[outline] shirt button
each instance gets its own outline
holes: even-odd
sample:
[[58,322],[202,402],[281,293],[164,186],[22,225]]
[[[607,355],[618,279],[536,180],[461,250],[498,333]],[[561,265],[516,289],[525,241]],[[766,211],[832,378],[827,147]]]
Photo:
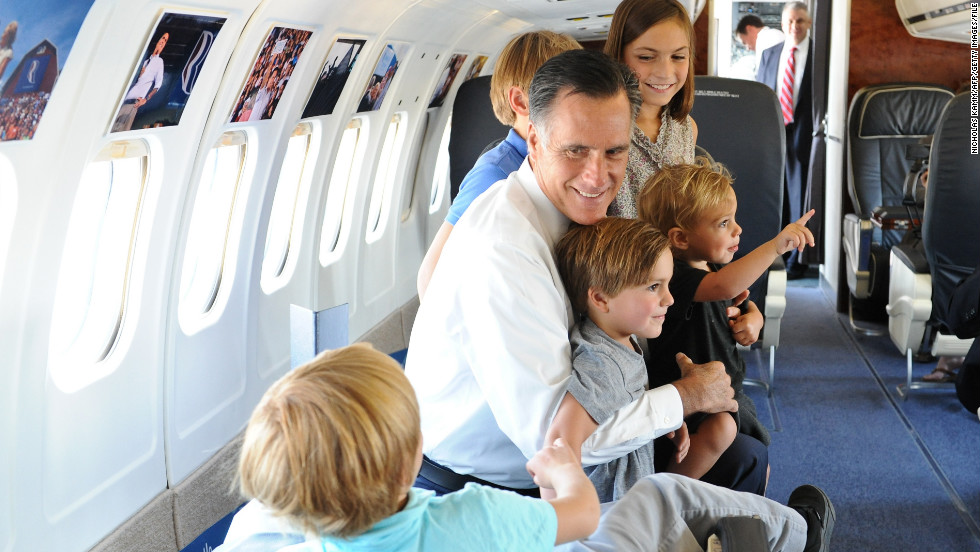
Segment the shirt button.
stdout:
[[664,419],[664,424],[669,424],[671,423],[671,419],[669,416],[665,416]]

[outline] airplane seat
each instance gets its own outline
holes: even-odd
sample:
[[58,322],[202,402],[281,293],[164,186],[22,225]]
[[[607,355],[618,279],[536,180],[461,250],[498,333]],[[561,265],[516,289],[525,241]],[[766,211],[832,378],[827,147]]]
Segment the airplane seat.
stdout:
[[[776,236],[782,229],[782,212],[785,136],[781,113],[775,93],[765,85],[754,81],[710,76],[695,76],[696,97],[691,115],[698,124],[698,148],[709,153],[712,158],[726,166],[734,178],[733,186],[738,200],[737,219],[742,228],[738,258]],[[745,383],[762,387],[772,396],[775,354],[779,341],[781,319],[785,311],[786,278],[785,267],[781,258],[777,258],[768,271],[750,287],[750,297],[764,314],[765,324],[760,340],[755,346],[767,350],[769,355],[769,382],[746,378]]]
[[494,114],[490,98],[490,74],[470,79],[459,86],[453,103],[452,124],[448,148],[449,152],[450,182],[450,200],[455,198],[463,179],[483,153],[505,139],[510,128],[500,123]]
[[934,134],[929,159],[929,169],[922,225],[922,249],[916,252],[915,243],[904,243],[891,247],[891,274],[887,309],[890,338],[907,357],[907,378],[898,390],[905,399],[911,390],[945,384],[926,382],[912,382],[912,352],[914,348],[929,349],[934,356],[964,356],[974,340],[961,339],[949,334],[944,322],[951,295],[957,283],[972,274],[980,257],[980,229],[975,220],[980,207],[980,156],[971,153],[970,98],[968,93],[961,93],[950,100],[943,111]]
[[[865,312],[865,322],[875,320],[884,321],[884,304],[887,299],[890,248],[901,241],[912,223],[908,212],[914,205],[914,188],[922,163],[914,161],[910,153],[927,149],[918,143],[924,138],[932,135],[943,108],[952,96],[950,89],[936,85],[915,83],[892,83],[864,87],[854,95],[848,113],[848,190],[855,212],[845,214],[842,232],[842,242],[849,295],[848,309],[850,324],[856,332],[868,335],[881,335],[885,332],[856,320],[855,312]],[[883,212],[889,213],[880,226],[871,222],[874,216],[881,222]],[[923,161],[929,153],[917,153]],[[887,211],[875,210],[884,205]]]

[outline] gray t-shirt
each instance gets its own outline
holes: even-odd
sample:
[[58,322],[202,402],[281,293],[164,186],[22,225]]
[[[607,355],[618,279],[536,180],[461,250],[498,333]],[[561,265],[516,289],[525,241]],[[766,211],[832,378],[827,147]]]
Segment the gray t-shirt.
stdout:
[[[645,362],[635,343],[632,349],[612,339],[588,318],[571,329],[570,340],[572,351],[572,372],[568,390],[597,423],[601,424],[613,415],[617,410],[638,399],[647,390],[647,374]],[[601,503],[619,500],[639,478],[654,473],[653,446],[652,441],[625,456],[607,463],[585,469],[597,490]]]

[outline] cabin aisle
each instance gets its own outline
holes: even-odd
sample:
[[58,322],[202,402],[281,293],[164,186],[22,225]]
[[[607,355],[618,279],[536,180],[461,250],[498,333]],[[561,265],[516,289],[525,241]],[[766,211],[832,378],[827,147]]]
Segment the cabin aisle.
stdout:
[[[815,280],[792,281],[787,293],[788,306],[776,359],[774,400],[768,402],[762,389],[746,388],[757,404],[761,419],[773,430],[770,451],[771,477],[767,496],[784,503],[794,487],[807,482],[822,487],[834,502],[838,514],[831,549],[841,551],[870,550],[962,551],[980,549],[980,421],[961,407],[952,389],[918,390],[904,403],[894,389],[904,379],[905,361],[886,335],[879,337],[854,336],[845,316],[836,313],[828,291],[815,285]],[[765,356],[754,351],[747,355],[749,375],[759,377]],[[915,378],[930,371],[934,365],[920,364],[913,368]]]

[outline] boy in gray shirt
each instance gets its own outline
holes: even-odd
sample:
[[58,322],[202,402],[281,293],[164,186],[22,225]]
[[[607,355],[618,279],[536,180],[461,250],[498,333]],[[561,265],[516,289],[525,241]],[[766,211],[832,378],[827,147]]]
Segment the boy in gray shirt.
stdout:
[[[668,288],[673,262],[667,238],[650,224],[638,220],[609,217],[593,225],[572,227],[555,247],[558,269],[578,321],[571,331],[572,371],[567,391],[546,435],[546,444],[561,436],[581,460],[581,444],[619,409],[639,398],[648,387],[647,371],[641,350],[633,337],[652,338],[660,334],[667,309],[673,302]],[[654,472],[652,441],[625,456],[608,463],[586,468],[602,503],[617,500],[639,479]],[[687,433],[684,426],[670,434],[682,459],[687,447]]]

